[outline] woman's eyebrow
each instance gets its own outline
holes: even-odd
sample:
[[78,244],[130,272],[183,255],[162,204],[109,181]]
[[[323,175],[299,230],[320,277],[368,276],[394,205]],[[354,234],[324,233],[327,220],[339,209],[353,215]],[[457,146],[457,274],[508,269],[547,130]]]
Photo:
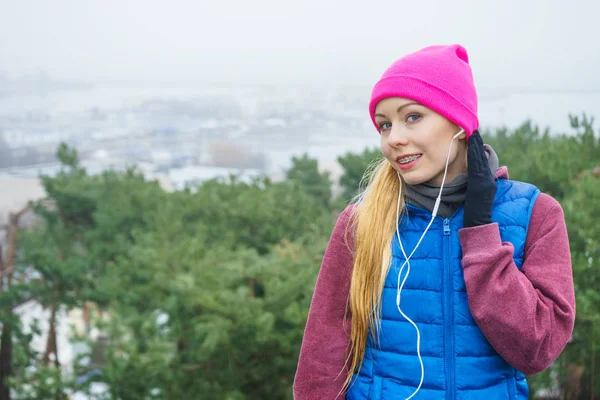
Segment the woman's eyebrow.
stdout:
[[[420,104],[416,102],[412,102],[410,103],[404,104],[398,107],[397,111],[396,109],[396,114],[397,114],[404,108],[411,105],[416,105]],[[387,118],[387,116],[383,114],[379,113],[374,114],[374,117],[380,116],[379,117]]]

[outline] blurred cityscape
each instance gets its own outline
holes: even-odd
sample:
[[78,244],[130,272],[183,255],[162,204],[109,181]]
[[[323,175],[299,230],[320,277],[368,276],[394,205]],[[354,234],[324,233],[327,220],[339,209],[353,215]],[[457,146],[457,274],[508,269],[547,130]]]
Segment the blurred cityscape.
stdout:
[[259,87],[237,88],[219,88],[159,86],[155,88],[102,86],[54,81],[42,73],[5,84],[0,94],[0,175],[30,178],[43,174],[52,174],[58,167],[54,153],[61,141],[76,147],[85,167],[91,174],[110,168],[120,169],[135,164],[150,178],[157,178],[172,190],[213,177],[232,173],[245,175],[266,174],[276,178],[281,175],[293,156],[308,153],[330,168],[336,157],[347,151],[361,151],[364,147],[377,144],[370,122],[365,116],[364,101],[368,93],[360,89],[350,89],[325,91],[306,88]]
[[[97,173],[108,168],[122,169],[134,164],[150,179],[157,179],[169,190],[176,190],[217,176],[266,174],[275,179],[282,177],[293,156],[305,153],[319,160],[320,167],[331,172],[334,179],[341,171],[335,159],[346,152],[357,152],[379,144],[366,111],[370,88],[360,87],[245,86],[211,87],[194,84],[135,84],[119,82],[89,83],[58,81],[43,73],[13,78],[0,75],[0,177],[37,178],[40,173],[52,175],[59,168],[54,154],[61,141],[77,147],[81,161],[90,173]],[[553,132],[568,131],[568,114],[586,112],[596,116],[600,110],[600,93],[546,93],[542,92],[489,90],[480,90],[479,118],[484,129],[507,125],[514,127],[528,119],[538,124],[551,127]]]

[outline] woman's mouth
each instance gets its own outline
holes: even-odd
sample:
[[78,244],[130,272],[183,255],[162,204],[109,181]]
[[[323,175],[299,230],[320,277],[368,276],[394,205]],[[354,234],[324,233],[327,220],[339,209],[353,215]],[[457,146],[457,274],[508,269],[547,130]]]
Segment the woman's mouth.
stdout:
[[402,156],[397,158],[396,160],[398,164],[399,168],[404,170],[412,168],[418,162],[422,155],[423,154],[414,154],[412,155]]

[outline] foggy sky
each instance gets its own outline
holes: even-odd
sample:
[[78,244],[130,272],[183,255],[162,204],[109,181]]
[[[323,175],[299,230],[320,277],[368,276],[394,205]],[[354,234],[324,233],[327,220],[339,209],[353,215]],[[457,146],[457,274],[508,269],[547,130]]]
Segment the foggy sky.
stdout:
[[375,1],[357,0],[338,1],[328,0],[211,0],[185,1],[107,0],[65,1],[0,0],[0,72],[14,76],[46,70],[53,78],[93,81],[189,81],[210,83],[253,84],[275,83],[371,86],[390,63],[404,54],[432,44],[461,43],[468,50],[477,86],[495,88],[510,87],[573,90],[600,90],[600,34],[598,30],[600,1],[535,0],[475,1],[456,0],[436,1],[414,0]]

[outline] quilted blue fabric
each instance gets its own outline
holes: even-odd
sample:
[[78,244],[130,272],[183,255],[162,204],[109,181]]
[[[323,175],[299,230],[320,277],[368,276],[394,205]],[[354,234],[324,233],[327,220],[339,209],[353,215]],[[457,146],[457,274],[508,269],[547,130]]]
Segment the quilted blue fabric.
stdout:
[[[499,399],[528,399],[528,388],[525,375],[508,364],[493,349],[476,324],[470,312],[461,262],[462,254],[458,232],[463,226],[463,211],[462,206],[449,218],[436,217],[423,241],[410,260],[411,271],[401,294],[401,308],[418,326],[421,336],[421,353],[425,370],[423,385],[413,399],[501,400]],[[382,301],[382,317],[378,346],[369,337],[362,369],[354,377],[346,398],[350,400],[380,399],[391,400],[408,398],[418,386],[421,376],[421,369],[417,355],[417,334],[414,328],[397,310],[396,303],[398,273],[405,260],[395,236],[392,246],[393,261],[385,283]],[[524,250],[530,216],[540,190],[529,184],[498,178],[492,221],[498,222],[502,240],[514,244],[514,259],[518,269],[522,267]],[[407,204],[407,213],[401,218],[400,227],[402,242],[407,255],[411,253],[431,218],[431,212]],[[407,270],[406,266],[401,274],[403,278]]]

